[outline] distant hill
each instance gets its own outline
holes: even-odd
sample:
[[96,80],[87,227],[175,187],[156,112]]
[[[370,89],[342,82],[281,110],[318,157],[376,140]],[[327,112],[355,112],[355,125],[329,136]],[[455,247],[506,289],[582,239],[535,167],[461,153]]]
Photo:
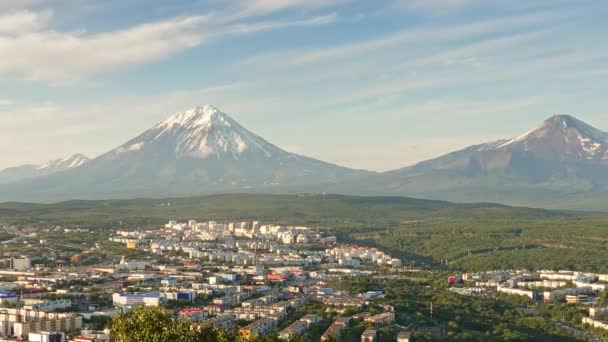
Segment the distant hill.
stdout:
[[58,159],[52,160],[42,165],[35,165],[27,164],[14,167],[10,167],[0,171],[0,184],[9,183],[50,175],[79,167],[89,161],[89,158],[81,154],[76,154],[64,159]]
[[129,220],[144,223],[163,223],[171,219],[191,219],[224,221],[235,220],[260,220],[264,222],[291,224],[306,224],[352,228],[397,226],[414,220],[461,219],[530,219],[580,216],[575,212],[511,207],[488,203],[458,204],[443,201],[425,200],[402,197],[368,197],[313,194],[301,195],[226,194],[195,197],[155,199],[73,201],[43,204],[12,202],[0,203],[0,222],[28,222],[53,221],[92,224],[106,223],[111,222],[118,225],[120,221]]

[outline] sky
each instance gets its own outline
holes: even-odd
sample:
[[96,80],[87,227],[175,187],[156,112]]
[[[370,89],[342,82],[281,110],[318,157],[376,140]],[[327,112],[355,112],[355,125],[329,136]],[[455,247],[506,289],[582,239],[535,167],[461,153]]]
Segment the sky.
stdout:
[[214,105],[252,131],[284,149],[345,166],[380,171],[402,167],[471,145],[521,134],[554,114],[570,114],[600,129],[608,130],[607,100],[608,78],[608,2],[604,0],[269,0],[0,0],[0,168],[28,163],[38,164],[79,152],[94,157],[122,144],[175,112],[206,104]]

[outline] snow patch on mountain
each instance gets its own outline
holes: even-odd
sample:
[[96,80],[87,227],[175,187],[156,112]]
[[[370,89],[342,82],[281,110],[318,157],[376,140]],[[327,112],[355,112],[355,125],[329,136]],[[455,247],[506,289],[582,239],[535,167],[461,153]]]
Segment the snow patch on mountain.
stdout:
[[129,151],[139,151],[143,149],[144,144],[143,142],[141,143],[137,143],[130,146],[128,148]]
[[50,175],[64,171],[76,169],[85,164],[89,161],[89,158],[81,154],[76,154],[67,158],[54,159],[42,165],[34,165],[30,164],[13,167],[8,168],[0,171],[0,184],[12,183],[26,179],[31,179]]
[[493,150],[500,147],[505,144],[506,141],[507,143],[507,140],[501,139],[502,140],[498,140],[483,144],[478,146],[477,151],[482,151]]
[[592,159],[597,153],[601,151],[602,144],[593,141],[589,138],[581,136],[583,135],[578,134],[578,138],[582,149],[586,152],[586,156],[588,159]]
[[116,150],[117,153],[140,150],[145,145],[151,145],[168,141],[174,144],[174,150],[177,157],[192,157],[204,159],[214,156],[219,159],[227,157],[237,160],[247,153],[260,153],[269,158],[281,151],[263,139],[247,130],[230,117],[212,105],[206,105],[196,107],[185,111],[172,114],[168,119],[159,123],[142,135]]
[[542,129],[542,126],[535,128],[528,131],[516,137],[506,141],[496,147],[498,148],[503,148],[525,140],[537,131],[537,130]]
[[76,154],[67,158],[63,158],[52,160],[44,164],[37,167],[38,170],[46,170],[53,171],[57,170],[61,171],[69,169],[78,167],[84,164],[90,160],[89,158],[81,154]]
[[608,150],[608,133],[599,130],[569,115],[556,115],[546,120],[539,126],[525,133],[507,141],[496,147],[499,149],[504,149],[519,148],[525,151],[531,151],[538,147],[541,143],[551,147],[559,152],[589,160],[596,159]]

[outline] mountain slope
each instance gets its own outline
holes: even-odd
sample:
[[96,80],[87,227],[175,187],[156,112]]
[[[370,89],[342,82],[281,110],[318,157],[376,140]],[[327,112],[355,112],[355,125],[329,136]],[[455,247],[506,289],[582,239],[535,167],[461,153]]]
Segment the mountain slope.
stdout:
[[104,198],[203,194],[221,192],[236,192],[260,190],[273,191],[280,186],[304,186],[308,184],[329,183],[362,175],[368,172],[353,170],[284,151],[244,128],[233,119],[213,106],[207,105],[171,115],[168,119],[158,124],[122,145],[92,160],[81,167],[71,171],[10,186],[0,190],[0,199],[17,200],[53,200],[73,198]]
[[[517,137],[473,146],[430,160],[408,167],[369,177],[365,185],[359,189],[359,193],[374,193],[406,195],[465,202],[488,201],[519,205],[560,207],[559,203],[578,197],[583,198],[592,193],[601,198],[608,197],[603,195],[608,189],[608,134],[592,127],[571,116],[565,115],[557,115],[546,120],[539,126]],[[608,211],[608,206],[601,206]]]
[[413,175],[433,171],[457,172],[465,176],[475,176],[493,174],[501,172],[512,177],[522,178],[532,183],[539,183],[553,179],[561,179],[566,176],[570,175],[582,178],[594,185],[601,184],[608,185],[603,177],[599,177],[594,169],[602,169],[608,165],[608,133],[602,132],[571,116],[565,115],[556,115],[546,120],[538,127],[512,139],[502,140],[474,146],[428,161],[423,162],[416,165],[395,171],[403,175]]
[[[213,106],[204,106],[177,113],[122,145],[77,167],[7,184],[0,184],[0,201],[53,201],[67,199],[125,198],[199,195],[212,193],[249,192],[282,193],[307,192],[324,192],[363,195],[392,195],[466,202],[492,202],[524,206],[608,211],[608,134],[570,116],[560,115],[549,118],[537,127],[517,137],[476,145],[408,167],[379,174],[371,172],[354,170],[284,151],[244,128],[233,119]],[[49,163],[49,169],[63,163]],[[17,169],[18,174],[28,173]]]
[[521,151],[533,153],[537,156],[543,159],[553,159],[578,162],[582,161],[603,162],[608,162],[608,133],[603,132],[571,116],[565,115],[556,115],[543,122],[540,126],[520,136],[505,142],[498,147],[498,149],[513,151]]
[[79,167],[89,161],[89,158],[81,154],[76,154],[64,159],[58,159],[52,160],[42,165],[35,165],[29,164],[12,167],[0,170],[0,184],[16,182],[21,180],[34,178],[49,175],[60,172]]

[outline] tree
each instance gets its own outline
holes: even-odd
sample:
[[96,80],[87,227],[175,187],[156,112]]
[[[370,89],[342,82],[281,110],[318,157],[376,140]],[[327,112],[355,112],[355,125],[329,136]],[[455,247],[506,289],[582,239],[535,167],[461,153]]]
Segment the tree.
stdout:
[[608,305],[608,291],[603,291],[600,295],[600,300],[599,305],[603,307],[607,305]]
[[141,341],[158,342],[207,342],[216,341],[221,342],[229,340],[226,332],[218,329],[209,324],[193,325],[187,320],[179,318],[173,313],[165,309],[157,307],[141,307],[129,313],[119,315],[113,319],[111,323],[110,334],[113,340],[117,342],[137,342]]
[[93,315],[87,322],[89,326],[92,330],[101,330],[105,329],[106,325],[110,320],[109,316]]

